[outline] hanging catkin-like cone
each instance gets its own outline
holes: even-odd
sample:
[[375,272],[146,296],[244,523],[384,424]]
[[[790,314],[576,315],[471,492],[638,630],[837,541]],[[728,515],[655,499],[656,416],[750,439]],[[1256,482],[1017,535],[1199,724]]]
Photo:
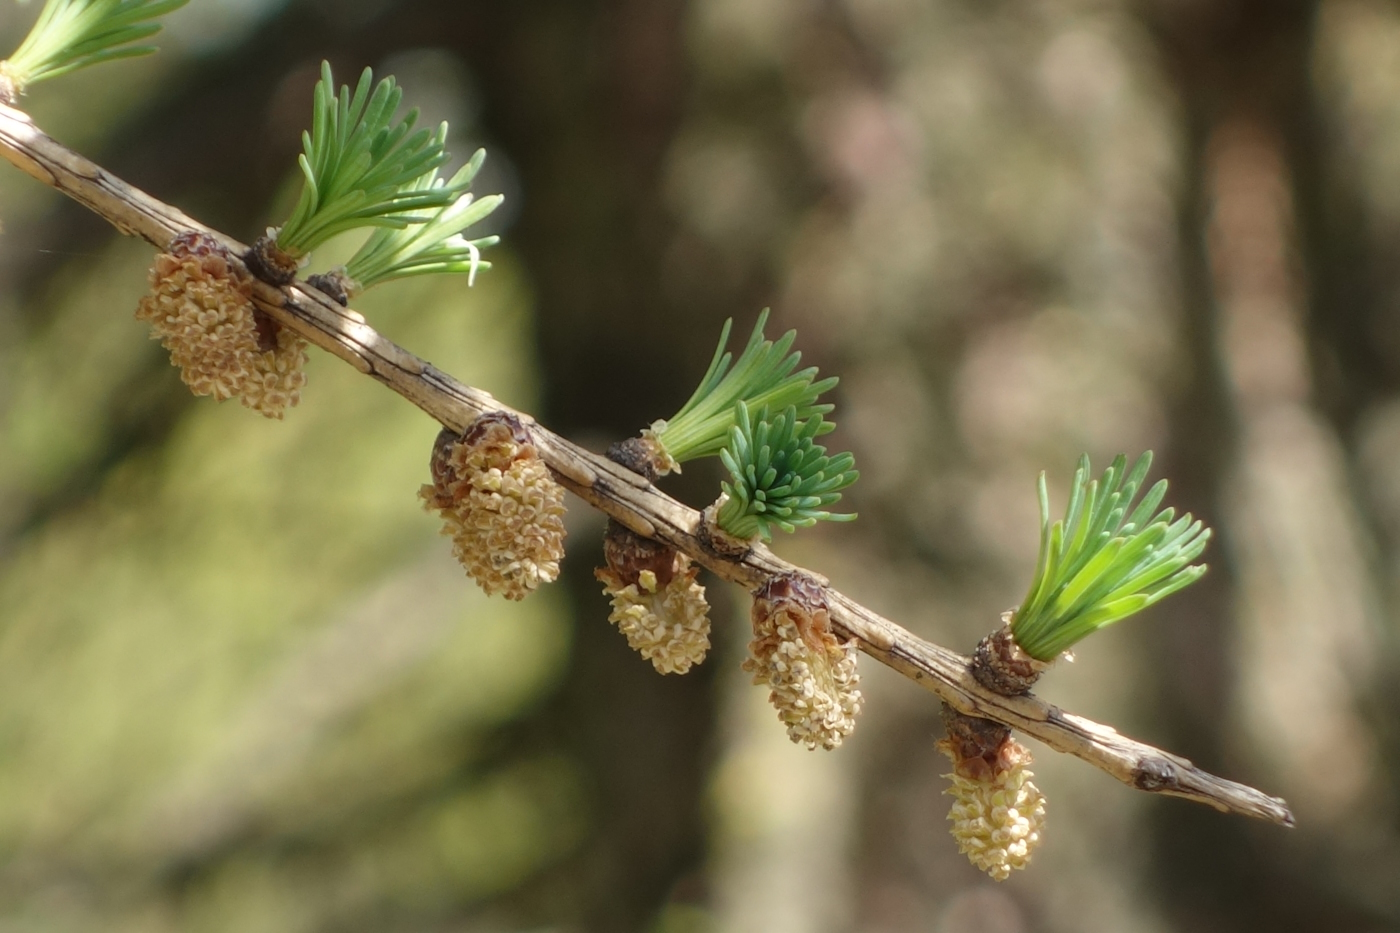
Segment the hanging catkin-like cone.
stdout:
[[753,683],[770,686],[770,700],[786,727],[789,739],[810,749],[838,747],[853,731],[862,703],[856,666],[857,650],[854,641],[842,643],[831,630],[825,590],[814,580],[796,573],[773,577],[755,592],[752,610],[753,637],[743,669],[754,674]]
[[657,672],[682,674],[703,661],[710,646],[708,608],[703,587],[697,583],[698,569],[687,556],[664,544],[637,535],[615,521],[609,520],[604,548],[607,565],[594,571],[611,601],[610,621],[626,636],[629,646],[651,661]]
[[540,458],[523,424],[513,415],[497,411],[479,417],[460,438],[444,428],[435,443],[431,462],[433,482],[419,491],[427,507],[438,510],[444,520],[443,534],[452,536],[454,555],[488,595],[500,594],[519,601],[543,583],[555,581],[564,552],[563,491]]
[[150,323],[153,335],[170,352],[172,364],[179,368],[182,379],[194,394],[222,400],[237,396],[248,375],[252,356],[258,349],[258,336],[251,299],[252,288],[250,275],[215,238],[202,233],[190,232],[174,237],[166,252],[158,254],[149,275],[150,290],[137,307],[136,318]]
[[151,324],[152,334],[168,350],[181,378],[194,394],[222,400],[237,397],[247,406],[271,418],[282,418],[285,409],[296,405],[305,382],[306,342],[256,310],[251,302],[252,279],[244,267],[216,238],[196,231],[175,236],[166,252],[158,254],[150,273],[150,290],[137,307],[136,317]]
[[1045,797],[1031,780],[1031,753],[1010,736],[1010,730],[1002,724],[958,713],[944,705],[944,720],[949,735],[936,746],[953,760],[954,772],[946,775],[953,784],[946,792],[955,799],[949,814],[951,832],[960,849],[976,867],[998,881],[1008,878],[1011,871],[1025,868],[1042,837],[1045,818]]
[[[961,851],[979,868],[996,880],[1005,880],[1012,870],[1025,868],[1042,837],[1045,813],[1045,797],[1031,780],[1030,752],[1012,738],[1008,726],[989,720],[960,713],[945,704],[942,713],[948,736],[936,745],[953,760],[954,770],[948,777],[953,785],[945,792],[955,798],[949,814],[950,830]],[[1025,695],[1050,665],[1027,655],[1016,643],[1008,624],[981,639],[971,661],[971,673],[982,686],[1003,696]],[[1004,613],[1003,622],[1008,623],[1013,613]]]

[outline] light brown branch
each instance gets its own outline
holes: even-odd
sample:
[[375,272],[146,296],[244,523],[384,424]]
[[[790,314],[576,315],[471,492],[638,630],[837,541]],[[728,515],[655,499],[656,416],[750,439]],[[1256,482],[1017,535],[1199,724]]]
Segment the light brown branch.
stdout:
[[[1031,695],[1009,699],[986,690],[971,677],[968,657],[928,642],[833,590],[831,618],[842,634],[857,640],[861,650],[919,684],[959,711],[1001,722],[1061,752],[1072,754],[1137,789],[1178,796],[1291,827],[1294,820],[1284,801],[1200,770],[1187,760],[1118,734],[1114,729],[1065,712]],[[254,301],[281,324],[391,388],[444,425],[458,432],[487,411],[510,410],[484,391],[463,384],[378,334],[361,316],[301,283],[281,289],[257,282]],[[562,483],[582,499],[642,535],[662,540],[692,557],[720,577],[752,590],[775,574],[797,572],[821,576],[786,563],[760,544],[742,558],[729,558],[708,549],[698,536],[700,513],[667,496],[639,476],[536,425],[527,414],[515,412],[532,427],[543,457]],[[136,189],[43,134],[24,113],[0,105],[0,154],[35,178],[64,192],[130,235],[140,236],[162,250],[176,234],[192,230],[214,233],[240,254],[245,247]]]

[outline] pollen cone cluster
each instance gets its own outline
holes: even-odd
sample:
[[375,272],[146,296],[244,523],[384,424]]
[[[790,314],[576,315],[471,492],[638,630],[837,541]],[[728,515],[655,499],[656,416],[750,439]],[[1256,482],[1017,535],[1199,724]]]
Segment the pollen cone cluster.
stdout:
[[753,637],[743,669],[754,674],[753,683],[770,686],[770,699],[793,742],[812,748],[835,748],[853,732],[862,703],[856,669],[857,651],[854,641],[841,643],[832,632],[824,589],[814,580],[794,573],[773,578],[755,592],[752,611]]
[[203,233],[191,232],[178,235],[165,252],[158,255],[149,275],[151,289],[138,306],[136,317],[151,324],[153,339],[159,339],[180,371],[181,378],[195,395],[224,400],[238,396],[242,403],[270,418],[282,419],[285,409],[296,405],[305,382],[306,342],[256,310],[252,303],[252,277],[218,240]]
[[433,484],[422,487],[420,494],[429,508],[438,510],[444,520],[443,534],[452,536],[454,555],[488,595],[503,594],[507,599],[521,600],[541,584],[556,580],[563,555],[563,490],[550,474],[518,418],[498,411],[478,418],[460,439],[448,430],[441,432],[434,447],[432,465]]
[[1040,843],[1045,819],[1045,797],[1031,780],[1029,751],[1005,733],[996,748],[984,754],[967,755],[966,744],[950,729],[950,738],[939,741],[938,747],[954,761],[954,772],[946,776],[953,782],[946,792],[955,799],[949,814],[952,836],[972,864],[998,881],[1007,880],[1011,871],[1025,868]]
[[699,568],[685,555],[664,544],[638,536],[616,522],[610,521],[605,539],[606,567],[595,569],[595,577],[604,584],[604,593],[612,598],[609,619],[626,636],[629,646],[651,661],[657,672],[682,674],[703,661],[710,646],[708,608],[703,587],[696,582]]

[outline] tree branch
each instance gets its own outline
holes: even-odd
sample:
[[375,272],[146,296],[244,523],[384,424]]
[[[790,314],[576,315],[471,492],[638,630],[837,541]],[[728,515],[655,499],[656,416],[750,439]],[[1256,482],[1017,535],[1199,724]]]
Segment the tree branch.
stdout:
[[[987,691],[969,673],[969,658],[918,637],[836,591],[830,589],[831,619],[841,635],[856,639],[861,650],[924,687],[957,711],[1001,722],[1061,752],[1072,754],[1136,789],[1182,797],[1289,827],[1294,818],[1283,800],[1202,771],[1188,760],[1118,734],[1114,729],[1068,713],[1032,695],[1010,698]],[[461,433],[479,414],[509,409],[486,392],[463,384],[377,333],[360,315],[299,282],[281,289],[257,281],[254,302],[281,323],[406,398],[448,428]],[[530,425],[542,457],[566,489],[639,534],[662,541],[682,551],[719,576],[751,591],[776,574],[796,572],[822,577],[781,560],[760,543],[740,559],[713,552],[698,536],[701,514],[664,494],[643,478],[540,427],[526,413],[513,412]],[[128,235],[140,236],[162,251],[176,234],[196,229],[217,236],[239,255],[246,247],[131,186],[43,134],[23,112],[0,105],[0,154],[36,179],[69,195]]]

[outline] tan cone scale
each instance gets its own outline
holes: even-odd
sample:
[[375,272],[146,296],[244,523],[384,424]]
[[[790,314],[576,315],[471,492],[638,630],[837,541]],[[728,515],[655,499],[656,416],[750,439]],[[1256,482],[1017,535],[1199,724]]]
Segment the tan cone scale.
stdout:
[[520,421],[507,413],[489,413],[477,419],[460,440],[447,430],[440,434],[432,460],[434,484],[422,486],[420,494],[428,508],[438,510],[444,520],[443,534],[452,536],[454,555],[488,595],[500,594],[519,601],[542,584],[556,580],[564,552],[564,492],[541,459]]
[[150,273],[150,290],[137,307],[136,317],[151,324],[152,334],[167,349],[184,382],[195,395],[224,400],[236,397],[245,405],[270,418],[282,419],[286,408],[296,406],[305,383],[306,341],[296,334],[257,314],[252,302],[252,277],[218,240],[204,233],[190,232],[176,236],[165,253],[158,254]]
[[858,653],[854,641],[843,643],[832,633],[824,590],[813,580],[794,573],[772,578],[755,592],[752,613],[753,637],[743,669],[754,674],[753,683],[770,687],[770,700],[787,729],[789,739],[810,749],[838,747],[852,733],[863,702],[856,667]]
[[607,568],[597,568],[595,575],[604,585],[604,593],[611,597],[610,621],[624,634],[630,646],[653,664],[657,671],[664,674],[683,674],[704,660],[710,646],[708,608],[704,588],[697,583],[698,570],[685,555],[677,555],[678,566],[671,578],[662,584],[652,570],[642,570],[636,583],[625,584],[621,577]]

